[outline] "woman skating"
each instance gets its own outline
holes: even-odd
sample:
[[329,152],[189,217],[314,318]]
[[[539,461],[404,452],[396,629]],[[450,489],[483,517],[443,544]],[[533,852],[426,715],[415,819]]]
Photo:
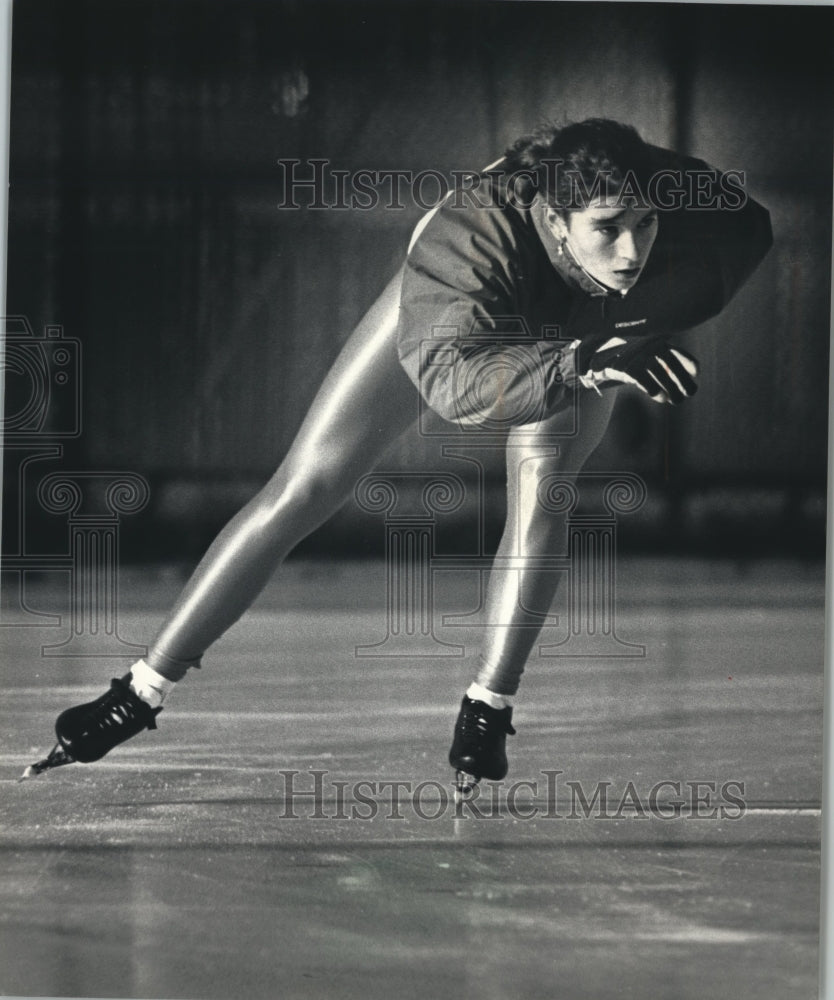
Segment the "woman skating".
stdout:
[[[417,226],[405,263],[353,332],[318,393],[289,452],[269,482],[228,524],[207,551],[142,660],[100,698],[62,713],[56,723],[58,744],[47,760],[26,770],[31,774],[70,761],[92,762],[147,727],[151,730],[170,690],[251,604],[288,552],[339,508],[357,482],[416,417],[416,391],[441,418],[463,429],[507,432],[507,519],[497,555],[520,557],[520,567],[491,573],[486,600],[488,616],[476,675],[462,701],[449,758],[463,791],[481,778],[500,779],[507,773],[505,736],[512,733],[512,703],[542,619],[525,609],[550,606],[558,576],[533,558],[559,551],[565,522],[537,502],[537,487],[548,475],[576,476],[607,430],[618,388],[632,385],[662,405],[680,403],[696,391],[697,361],[667,339],[718,314],[761,261],[772,243],[768,213],[745,193],[740,174],[715,172],[704,163],[646,144],[632,128],[608,120],[592,119],[523,137],[466,192],[453,192]],[[577,434],[564,434],[576,417]]]

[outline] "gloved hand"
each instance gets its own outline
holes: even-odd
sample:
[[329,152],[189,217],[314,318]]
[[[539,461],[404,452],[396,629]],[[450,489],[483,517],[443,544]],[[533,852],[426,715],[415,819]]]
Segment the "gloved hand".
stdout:
[[672,346],[662,337],[638,337],[627,340],[615,336],[604,338],[593,338],[574,342],[576,353],[576,372],[582,386],[597,390],[617,384],[634,384],[648,394],[655,402],[676,404],[694,395],[697,390],[698,361],[682,348]]

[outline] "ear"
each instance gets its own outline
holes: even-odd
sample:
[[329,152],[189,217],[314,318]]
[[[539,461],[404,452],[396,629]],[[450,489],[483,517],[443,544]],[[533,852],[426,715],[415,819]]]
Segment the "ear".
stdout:
[[568,229],[567,224],[561,213],[555,208],[545,202],[543,208],[545,222],[548,228],[556,235],[559,240],[568,237]]

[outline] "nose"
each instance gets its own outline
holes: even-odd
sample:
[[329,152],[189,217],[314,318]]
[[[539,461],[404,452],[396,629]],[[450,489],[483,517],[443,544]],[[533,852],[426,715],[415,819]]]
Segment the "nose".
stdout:
[[627,230],[623,230],[617,242],[617,249],[620,256],[624,261],[631,265],[636,265],[639,260],[639,254],[636,242],[633,234]]

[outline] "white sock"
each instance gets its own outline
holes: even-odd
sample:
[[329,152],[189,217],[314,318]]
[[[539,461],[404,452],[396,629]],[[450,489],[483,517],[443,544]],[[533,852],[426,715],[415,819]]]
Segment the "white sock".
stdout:
[[140,659],[131,668],[130,672],[131,676],[130,689],[140,698],[153,708],[159,707],[167,695],[174,687],[175,683],[157,672],[147,665],[144,660]]
[[512,705],[511,697],[505,695],[497,694],[476,682],[473,682],[465,693],[472,700],[477,700],[485,703],[491,707],[500,710]]

